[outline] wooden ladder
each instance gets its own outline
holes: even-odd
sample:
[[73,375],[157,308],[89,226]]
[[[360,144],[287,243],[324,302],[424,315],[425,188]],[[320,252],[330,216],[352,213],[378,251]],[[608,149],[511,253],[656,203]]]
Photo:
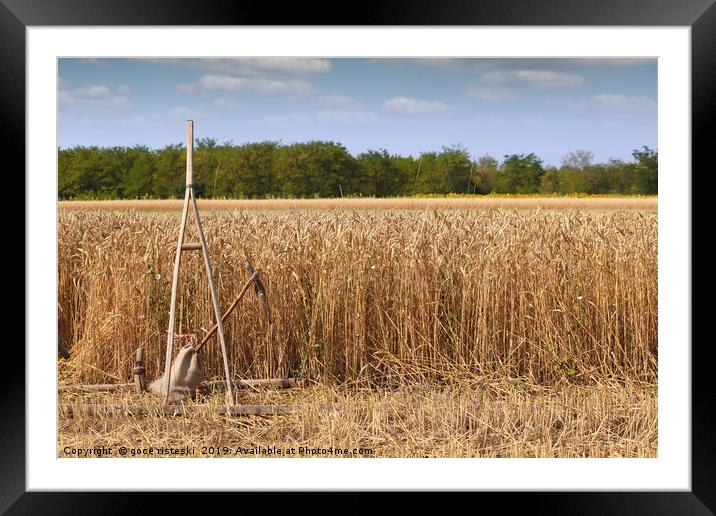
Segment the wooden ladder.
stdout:
[[[164,404],[168,404],[169,398],[171,368],[174,340],[176,302],[182,251],[202,250],[216,321],[216,325],[222,351],[227,390],[227,398],[226,402],[230,405],[234,405],[234,397],[229,368],[222,317],[211,262],[194,191],[193,176],[193,153],[194,131],[193,120],[187,120],[187,131],[186,187],[173,272],[167,340],[165,369]],[[190,202],[192,206],[199,237],[199,243],[184,243],[184,238]]]

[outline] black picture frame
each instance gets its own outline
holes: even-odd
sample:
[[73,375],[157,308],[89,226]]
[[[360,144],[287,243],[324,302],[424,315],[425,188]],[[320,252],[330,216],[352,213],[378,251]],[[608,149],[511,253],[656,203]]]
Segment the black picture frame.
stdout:
[[[422,25],[677,26],[691,26],[692,57],[692,170],[691,179],[698,179],[699,189],[692,185],[692,222],[698,222],[693,210],[712,190],[705,184],[716,172],[711,161],[712,136],[716,121],[716,7],[713,0],[506,0],[499,2],[461,0],[445,2],[395,0],[356,4],[354,9],[339,9],[337,5],[295,3],[275,4],[206,0],[199,2],[112,0],[0,0],[0,101],[2,108],[1,138],[7,154],[15,154],[15,170],[25,170],[25,29],[30,26],[143,25]],[[632,514],[713,514],[716,510],[715,440],[716,430],[712,413],[716,403],[708,351],[712,338],[699,341],[692,337],[692,488],[690,492],[484,493],[503,507],[506,498],[512,511],[524,504],[529,513]],[[137,511],[137,497],[116,493],[27,493],[25,486],[26,463],[25,418],[25,356],[21,347],[5,345],[5,352],[14,352],[10,366],[3,369],[4,386],[0,391],[2,450],[0,457],[0,509],[11,514],[74,514]],[[695,322],[707,320],[712,302],[701,304],[693,302],[691,319]],[[710,243],[692,238],[692,263],[695,250]],[[711,277],[699,280],[702,289],[710,290]],[[212,507],[225,502],[212,496]],[[299,497],[290,504],[295,508],[303,503]],[[185,503],[184,497],[174,495],[174,502]],[[691,236],[699,235],[695,226]]]

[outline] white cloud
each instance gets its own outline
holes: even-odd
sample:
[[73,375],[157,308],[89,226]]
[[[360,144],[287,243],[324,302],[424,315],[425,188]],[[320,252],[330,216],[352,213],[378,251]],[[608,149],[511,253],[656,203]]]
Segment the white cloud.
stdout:
[[102,67],[110,66],[112,58],[64,58],[67,59],[75,59],[80,62],[84,63],[91,64]]
[[583,77],[575,74],[563,72],[558,72],[550,70],[498,70],[484,73],[481,78],[481,82],[497,85],[523,85],[541,87],[560,87],[581,85],[585,82]]
[[215,105],[219,107],[230,108],[234,108],[238,107],[242,104],[233,99],[222,97],[218,97],[214,102]]
[[77,88],[72,90],[64,89],[61,82],[59,93],[60,102],[64,104],[83,105],[96,105],[119,106],[127,105],[129,101],[126,95],[112,93],[106,85],[94,85]]
[[656,58],[401,58],[399,59],[383,59],[383,61],[401,64],[412,62],[420,66],[451,71],[465,71],[472,72],[490,70],[508,70],[536,69],[573,71],[577,69],[616,69],[640,66],[649,63],[656,63]]
[[128,86],[123,84],[124,85],[119,85],[116,89],[117,92],[124,95],[128,95],[130,91]]
[[487,88],[476,86],[469,86],[467,90],[467,94],[480,100],[488,102],[500,102],[509,98],[512,97],[512,93],[505,89],[497,90],[493,88]]
[[343,106],[353,105],[356,104],[356,100],[349,97],[336,94],[330,94],[328,95],[322,95],[317,98],[320,102],[328,104]]
[[599,104],[610,107],[636,107],[651,106],[655,105],[655,100],[643,95],[639,96],[626,96],[622,94],[600,94],[592,96],[593,101]]
[[[451,71],[455,72],[462,71],[468,71],[472,72],[490,69],[497,60],[466,58],[417,58],[413,60],[418,66],[429,68]],[[413,61],[412,59],[406,59],[406,61]]]
[[227,75],[218,75],[208,74],[201,77],[198,82],[198,86],[204,90],[232,92],[238,93],[243,92],[250,92],[262,94],[305,93],[311,92],[312,88],[308,82],[300,79],[289,79],[285,80],[277,79],[235,77]]
[[88,98],[92,99],[101,98],[105,98],[111,96],[109,89],[104,85],[97,85],[95,86],[91,86],[79,88],[72,91],[72,94],[77,98]]
[[257,76],[281,74],[288,75],[305,75],[329,72],[333,67],[328,59],[313,58],[275,57],[262,57],[260,58],[155,58],[141,59],[144,61],[159,64],[185,67],[211,74],[219,74],[235,76]]
[[447,109],[447,105],[442,102],[415,99],[401,96],[390,99],[384,103],[384,108],[389,111],[413,114],[417,113],[434,112],[443,111]]
[[184,93],[193,93],[200,89],[206,91],[243,92],[252,92],[262,94],[307,93],[313,90],[311,84],[305,80],[305,76],[329,72],[333,68],[329,60],[318,58],[262,57],[260,58],[159,58],[141,59],[145,61],[157,64],[184,67],[203,72],[197,83],[183,83],[176,86],[177,90]]
[[565,62],[578,67],[591,68],[625,68],[639,66],[649,63],[656,63],[656,58],[572,58],[568,59],[565,59]]
[[568,108],[578,108],[597,107],[602,108],[606,107],[613,108],[642,108],[656,106],[656,100],[644,95],[633,96],[611,93],[602,93],[590,97],[574,98],[558,98],[546,100],[546,104],[550,105]]

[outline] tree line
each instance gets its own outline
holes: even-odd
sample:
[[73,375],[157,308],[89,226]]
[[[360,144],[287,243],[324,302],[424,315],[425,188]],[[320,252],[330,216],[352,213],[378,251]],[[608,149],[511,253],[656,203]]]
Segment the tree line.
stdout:
[[[330,141],[315,141],[286,145],[273,141],[236,145],[230,142],[220,144],[214,139],[204,138],[196,141],[193,164],[195,188],[198,196],[220,198],[258,198],[387,197],[426,194],[573,194],[657,194],[658,172],[658,152],[647,147],[634,150],[630,161],[610,160],[605,163],[594,163],[592,152],[579,150],[565,154],[560,167],[546,166],[534,153],[506,155],[501,161],[487,154],[474,159],[462,145],[445,147],[439,152],[425,152],[416,157],[391,154],[384,149],[370,150],[353,157],[342,144]],[[150,149],[145,146],[123,147],[75,147],[58,150],[58,194],[60,199],[99,199],[170,198],[183,196],[185,171],[185,146],[169,145],[160,149]]]

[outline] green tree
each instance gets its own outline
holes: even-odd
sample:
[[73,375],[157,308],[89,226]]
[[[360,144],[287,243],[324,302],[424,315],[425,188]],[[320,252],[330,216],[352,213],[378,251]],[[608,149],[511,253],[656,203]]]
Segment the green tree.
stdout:
[[361,171],[362,182],[358,189],[362,195],[380,197],[397,196],[403,191],[406,180],[403,169],[398,165],[396,157],[389,155],[385,149],[381,149],[376,151],[370,150],[358,156],[357,158]]
[[504,160],[495,179],[495,191],[498,193],[511,193],[526,194],[539,192],[542,177],[544,173],[541,160],[533,153],[525,155],[521,154],[506,155]]
[[541,179],[540,192],[547,194],[556,193],[560,191],[560,180],[558,168],[549,166],[545,168],[545,172]]
[[186,163],[185,152],[180,144],[168,145],[159,150],[155,151],[155,165],[151,188],[152,195],[158,198],[169,198],[173,197],[178,198],[183,196],[185,185],[185,171]]
[[123,192],[119,185],[123,171],[127,167],[127,163],[122,163],[121,154],[117,148],[104,149],[96,147],[75,147],[70,149],[58,149],[58,198],[65,199],[84,197],[111,198],[121,196]]
[[466,193],[471,182],[471,176],[472,162],[468,152],[461,144],[448,147],[443,147],[441,153],[430,152],[421,154],[419,161],[419,174],[416,170],[416,189],[417,193],[433,194]]
[[633,163],[627,163],[620,160],[611,159],[605,166],[605,173],[608,177],[607,181],[609,185],[609,193],[616,194],[627,194],[631,193],[635,167]]
[[399,195],[411,195],[415,193],[416,177],[418,169],[418,160],[411,156],[393,156],[392,160],[397,168],[399,169],[402,180],[402,184],[398,192]]
[[122,178],[121,185],[125,198],[139,198],[151,195],[152,189],[152,179],[154,175],[154,163],[153,156],[146,146],[135,146],[127,151],[127,164],[128,168]]
[[332,142],[313,141],[313,142],[295,144],[277,149],[274,170],[277,180],[281,186],[281,195],[292,197],[337,197],[345,195],[355,195],[359,190],[360,181],[358,164],[354,157],[350,155],[342,145]]
[[569,151],[562,159],[562,163],[557,175],[558,191],[563,194],[572,193],[589,193],[590,189],[590,182],[586,172],[593,162],[593,155],[590,151],[584,150]]
[[234,167],[224,170],[223,164],[221,169],[222,179],[225,174],[234,175],[234,195],[238,194],[242,197],[260,198],[278,194],[280,190],[275,183],[274,165],[275,153],[279,147],[279,143],[274,141],[247,144],[237,148],[235,154]]
[[658,153],[644,145],[641,150],[634,150],[632,154],[635,160],[635,166],[632,193],[653,195],[658,193]]
[[[327,197],[363,195],[390,196],[396,195],[466,193],[527,193],[658,194],[658,152],[647,147],[633,151],[633,161],[610,160],[605,163],[593,163],[592,152],[580,150],[565,154],[560,168],[544,167],[535,154],[506,156],[501,165],[488,154],[473,162],[465,148],[459,145],[442,148],[441,152],[424,152],[419,157],[391,155],[384,149],[367,151],[355,158],[341,145],[335,142],[315,141],[286,146],[274,141],[251,143],[238,146],[229,141],[219,145],[214,138],[197,139],[194,157],[194,180],[198,196],[210,196],[262,198],[270,196]],[[60,199],[97,198],[181,197],[184,191],[185,147],[177,143],[153,151],[145,146],[101,148],[97,147],[58,148],[58,195]]]
[[472,193],[485,194],[491,193],[494,189],[494,183],[497,173],[498,173],[499,163],[496,159],[488,154],[487,154],[480,157],[475,165],[472,182],[473,182]]

